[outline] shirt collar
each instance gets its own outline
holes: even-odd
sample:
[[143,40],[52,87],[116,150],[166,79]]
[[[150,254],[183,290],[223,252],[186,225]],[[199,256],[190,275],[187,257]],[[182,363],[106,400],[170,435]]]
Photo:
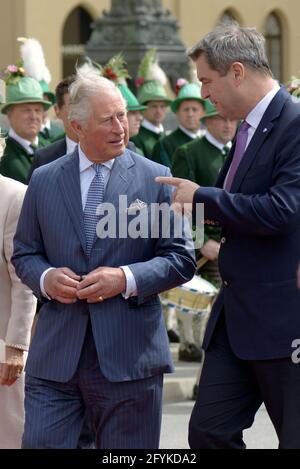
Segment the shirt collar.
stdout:
[[[207,129],[206,132],[205,136],[208,141],[214,146],[221,150],[222,151],[224,149],[225,145],[217,140]],[[229,148],[228,142],[226,146]]]
[[142,126],[148,130],[149,130],[157,134],[164,132],[164,128],[162,124],[161,124],[158,126],[153,125],[152,123],[145,119],[144,119],[142,123]]
[[77,142],[76,142],[71,139],[66,135],[66,152],[67,154],[72,153],[75,149],[77,145]]
[[279,90],[280,88],[279,84],[276,82],[274,86],[256,105],[247,116],[245,119],[249,125],[255,129],[256,130],[265,112],[272,100]]
[[32,144],[38,146],[38,137],[35,138],[34,142],[29,141],[19,136],[11,126],[8,133],[10,135],[9,136],[19,143],[27,152],[27,153],[32,154],[34,153],[34,151],[31,147]]
[[[90,160],[87,157],[82,150],[80,144],[78,145],[79,161],[79,169],[80,173],[81,173],[90,168],[94,163]],[[115,161],[115,158],[102,163],[104,167],[105,166],[110,172],[112,168]]]
[[185,128],[181,125],[179,125],[180,130],[188,136],[193,139],[195,139],[204,135],[205,131],[203,133],[203,129],[200,129],[196,132],[189,131],[189,130]]
[[42,125],[41,130],[42,131],[47,128],[50,132],[51,128],[51,122],[49,118],[48,117]]

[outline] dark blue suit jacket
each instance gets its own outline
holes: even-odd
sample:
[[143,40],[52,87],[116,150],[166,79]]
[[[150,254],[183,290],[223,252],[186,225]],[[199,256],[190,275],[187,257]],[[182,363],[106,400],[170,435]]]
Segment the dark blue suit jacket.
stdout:
[[229,339],[236,355],[244,359],[270,359],[290,356],[293,350],[291,346],[293,340],[300,337],[300,294],[296,286],[296,270],[300,255],[300,104],[293,103],[287,92],[282,87],[268,107],[244,155],[234,179],[231,193],[222,189],[225,177],[232,159],[234,148],[221,171],[215,188],[201,188],[195,193],[194,202],[203,202],[205,219],[223,228],[219,262],[220,273],[223,280],[223,286],[213,308],[204,340],[204,348],[208,347],[215,325],[224,306]]
[[[89,316],[91,320],[94,339],[102,372],[111,381],[137,380],[172,370],[168,339],[165,328],[158,293],[188,281],[196,271],[191,239],[170,237],[160,238],[143,237],[134,239],[122,237],[97,239],[92,248],[91,255],[87,256],[80,185],[78,150],[34,171],[26,195],[15,238],[15,249],[13,260],[17,273],[41,301],[40,277],[47,268],[67,266],[81,276],[100,266],[129,266],[136,280],[138,297],[126,300],[120,295],[103,302],[89,305],[85,300],[71,305],[63,305],[56,301],[46,302],[41,309],[35,332],[29,352],[26,368],[29,375],[45,379],[64,382],[69,380],[76,370]],[[142,215],[149,218],[151,203],[171,203],[171,188],[154,183],[155,176],[171,174],[168,169],[126,149],[124,155],[116,158],[105,193],[104,202],[111,202],[126,220],[127,209],[137,198],[148,204]],[[127,206],[121,207],[118,200],[120,194],[126,194],[128,199]],[[128,215],[128,224],[132,221]]]

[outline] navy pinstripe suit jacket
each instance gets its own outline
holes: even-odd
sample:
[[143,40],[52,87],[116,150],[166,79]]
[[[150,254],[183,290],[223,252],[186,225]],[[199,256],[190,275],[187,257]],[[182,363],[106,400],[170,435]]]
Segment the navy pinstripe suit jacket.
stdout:
[[[188,281],[195,272],[194,254],[190,239],[182,238],[148,239],[144,238],[132,239],[96,239],[89,258],[87,255],[81,198],[78,149],[74,153],[37,169],[32,176],[26,195],[15,238],[15,252],[12,260],[18,275],[44,304],[41,309],[36,329],[29,352],[26,370],[31,376],[62,382],[69,380],[75,372],[79,360],[87,323],[90,315],[100,366],[107,379],[117,381],[142,379],[159,373],[172,371],[172,362],[159,299],[157,293]],[[68,267],[81,276],[100,266],[115,266],[128,265],[133,272],[137,285],[138,297],[126,300],[120,295],[100,303],[88,305],[84,300],[71,305],[65,305],[55,301],[44,302],[40,289],[40,278],[45,269],[52,267]],[[171,189],[167,186],[156,184],[153,179],[159,175],[169,175],[169,169],[127,150],[122,156],[116,158],[107,188],[104,201],[111,202],[118,208],[118,194],[128,194],[128,206],[138,198],[148,204],[154,202],[171,202]]]

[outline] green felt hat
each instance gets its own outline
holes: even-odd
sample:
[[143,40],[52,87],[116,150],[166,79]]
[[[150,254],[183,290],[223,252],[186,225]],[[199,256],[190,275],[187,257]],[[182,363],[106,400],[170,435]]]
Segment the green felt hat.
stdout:
[[141,111],[147,109],[147,106],[141,105],[134,94],[131,91],[126,84],[119,84],[118,87],[121,92],[123,97],[126,101],[127,105],[127,111]]
[[16,82],[6,85],[6,103],[1,106],[1,113],[6,114],[10,106],[17,104],[28,103],[32,103],[37,102],[42,104],[45,110],[47,110],[53,105],[48,101],[44,100],[43,96],[43,92],[41,87],[38,81],[30,77],[24,76]]
[[202,99],[201,94],[201,89],[199,84],[195,83],[187,83],[181,87],[178,94],[176,99],[172,102],[171,107],[172,111],[175,113],[177,112],[182,102],[186,100],[195,100],[201,102],[204,106],[205,102],[206,101]]
[[56,102],[56,98],[54,93],[50,91],[49,87],[45,80],[40,80],[39,83],[42,89],[43,93],[43,95],[46,95],[53,106]]
[[138,93],[138,101],[142,104],[146,104],[150,101],[164,101],[169,105],[172,101],[168,98],[164,87],[160,82],[153,80],[149,81],[147,81],[139,88]]
[[219,115],[219,113],[215,107],[211,102],[211,101],[207,99],[204,104],[205,108],[205,113],[203,117],[202,116],[201,121],[205,120],[206,118],[213,117],[217,115]]

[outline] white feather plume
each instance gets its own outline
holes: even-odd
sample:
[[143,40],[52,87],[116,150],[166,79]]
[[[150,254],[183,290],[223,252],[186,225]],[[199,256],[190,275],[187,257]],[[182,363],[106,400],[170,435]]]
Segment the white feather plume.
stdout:
[[27,75],[39,81],[44,80],[48,85],[51,81],[51,75],[49,70],[46,64],[45,58],[42,47],[40,43],[37,39],[31,38],[18,38],[18,41],[22,43],[20,50],[21,56],[26,74]]
[[167,84],[168,80],[166,75],[162,68],[159,65],[157,61],[155,61],[150,65],[148,73],[146,79],[150,81],[150,80],[154,80],[158,81],[164,86]]

